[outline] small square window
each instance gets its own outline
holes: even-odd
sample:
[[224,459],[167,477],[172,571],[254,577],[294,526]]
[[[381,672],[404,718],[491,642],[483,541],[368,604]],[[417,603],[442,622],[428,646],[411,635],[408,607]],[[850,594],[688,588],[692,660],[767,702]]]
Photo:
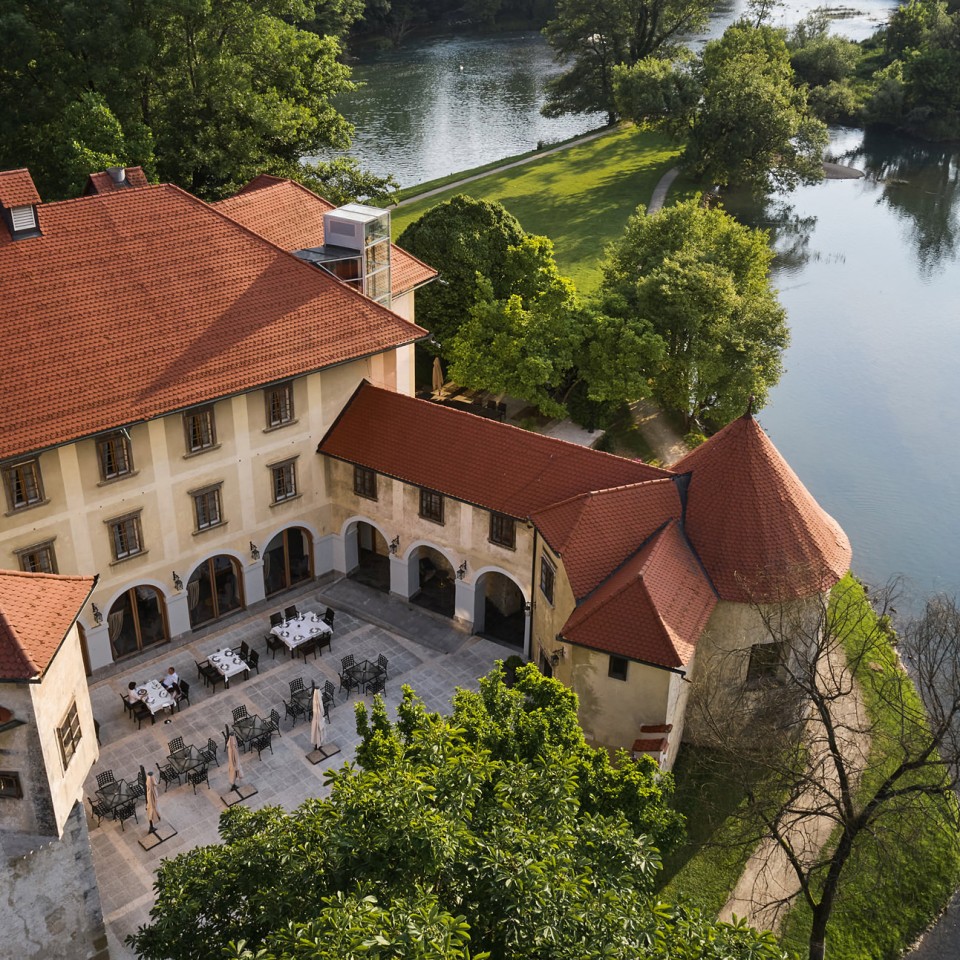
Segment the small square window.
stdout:
[[438,524],[444,524],[444,498],[442,494],[424,489],[420,489],[420,507],[419,514],[422,518]]
[[120,431],[102,436],[97,439],[97,450],[101,481],[107,481],[124,476],[132,472],[132,461],[130,453],[130,445],[126,436]]
[[18,772],[8,771],[0,771],[0,798],[17,799],[21,798],[23,794],[20,778]]
[[75,700],[71,705],[64,720],[57,728],[58,739],[64,771],[65,771],[76,752],[81,740],[81,730]]
[[27,572],[56,574],[57,568],[53,540],[37,544],[15,551],[21,571]]
[[222,483],[196,491],[190,492],[193,498],[196,523],[197,531],[208,529],[223,523],[221,507],[221,496],[220,492]]
[[775,683],[779,681],[780,670],[783,663],[784,648],[782,643],[774,642],[753,644],[750,649],[750,654],[746,680],[748,685],[755,685],[765,683]]
[[208,406],[196,409],[184,414],[184,423],[186,439],[186,445],[188,453],[195,453],[216,446],[216,439],[215,422],[213,408]]
[[3,471],[9,509],[13,511],[20,510],[44,502],[44,496],[39,463],[35,458],[4,466]]
[[360,466],[354,466],[354,491],[357,496],[376,501],[378,498],[377,479],[377,475],[376,471]]
[[541,558],[540,585],[541,592],[548,602],[553,603],[554,598],[555,576],[555,566],[544,553]]
[[288,382],[269,388],[265,390],[266,406],[266,416],[268,428],[275,428],[294,421],[293,387],[292,383]]
[[142,532],[139,512],[107,521],[110,531],[113,560],[118,561],[143,553]]
[[494,543],[510,549],[515,549],[516,537],[516,524],[514,518],[493,512],[490,517],[490,525],[489,540]]
[[296,460],[290,460],[280,464],[271,465],[273,500],[275,504],[297,497]]
[[628,659],[615,656],[609,656],[608,677],[622,681],[627,681],[628,663]]

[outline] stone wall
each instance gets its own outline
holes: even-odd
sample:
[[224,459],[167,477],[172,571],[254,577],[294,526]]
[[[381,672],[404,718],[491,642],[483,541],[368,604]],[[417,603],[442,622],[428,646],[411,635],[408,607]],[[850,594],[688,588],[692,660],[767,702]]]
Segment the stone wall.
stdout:
[[100,899],[83,808],[78,801],[70,813],[60,839],[36,838],[32,844],[26,838],[8,834],[0,837],[5,867],[0,875],[0,928],[3,932],[3,955],[23,960],[110,960]]

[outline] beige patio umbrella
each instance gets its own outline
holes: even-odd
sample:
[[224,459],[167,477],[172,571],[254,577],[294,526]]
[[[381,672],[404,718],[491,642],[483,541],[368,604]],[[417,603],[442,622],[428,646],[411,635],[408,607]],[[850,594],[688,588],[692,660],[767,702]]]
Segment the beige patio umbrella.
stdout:
[[442,369],[441,362],[439,357],[435,357],[433,362],[432,375],[432,390],[435,395],[441,393],[444,385],[444,377]]
[[156,833],[155,823],[159,823],[161,819],[158,807],[158,793],[156,780],[153,771],[146,772],[145,792],[146,810],[149,823],[149,833]]
[[228,773],[231,785],[231,789],[238,790],[238,781],[244,778],[235,736],[232,731],[228,736],[227,746]]
[[327,726],[322,706],[320,689],[315,687],[313,692],[312,703],[311,740],[316,750],[319,750],[323,744]]

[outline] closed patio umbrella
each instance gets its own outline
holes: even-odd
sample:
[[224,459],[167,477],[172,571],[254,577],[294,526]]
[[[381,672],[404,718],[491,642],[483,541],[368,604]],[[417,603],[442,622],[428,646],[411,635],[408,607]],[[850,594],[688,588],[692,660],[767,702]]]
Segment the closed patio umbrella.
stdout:
[[319,750],[323,743],[326,730],[326,722],[321,701],[321,693],[319,688],[315,688],[313,692],[312,703],[311,740],[315,748]]
[[147,817],[149,822],[149,833],[155,833],[155,823],[159,823],[161,819],[158,807],[158,793],[156,780],[153,771],[146,773],[145,797]]
[[433,362],[432,375],[432,390],[435,395],[441,393],[444,383],[444,377],[442,369],[441,362],[439,357],[435,357]]
[[237,785],[239,780],[243,779],[243,773],[235,736],[231,731],[227,741],[227,749],[228,773],[232,789],[237,790]]

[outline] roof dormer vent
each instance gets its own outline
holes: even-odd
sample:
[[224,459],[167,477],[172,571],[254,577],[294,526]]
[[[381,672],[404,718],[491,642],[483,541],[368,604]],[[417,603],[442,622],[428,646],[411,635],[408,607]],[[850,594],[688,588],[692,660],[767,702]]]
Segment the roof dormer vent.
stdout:
[[122,166],[107,166],[107,172],[111,179],[115,184],[120,185],[124,184],[126,180],[126,168]]
[[11,235],[14,240],[40,236],[37,208],[40,203],[40,198],[27,169],[0,172],[0,213]]

